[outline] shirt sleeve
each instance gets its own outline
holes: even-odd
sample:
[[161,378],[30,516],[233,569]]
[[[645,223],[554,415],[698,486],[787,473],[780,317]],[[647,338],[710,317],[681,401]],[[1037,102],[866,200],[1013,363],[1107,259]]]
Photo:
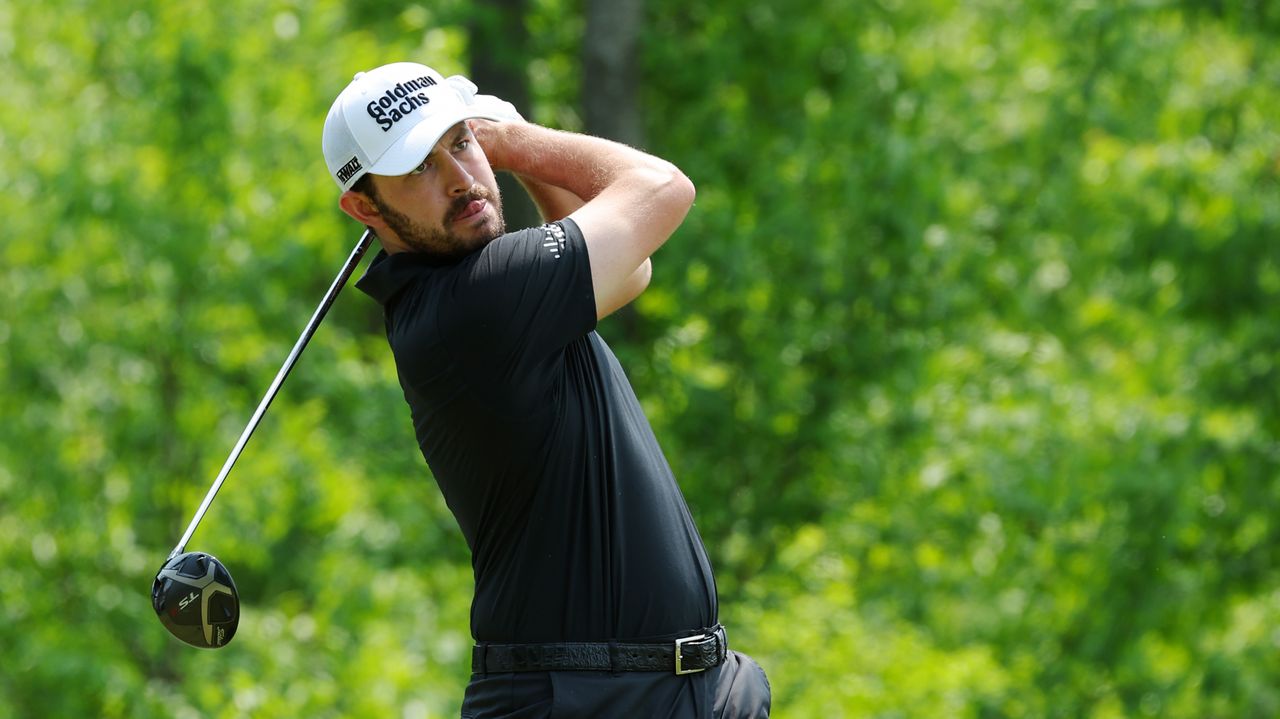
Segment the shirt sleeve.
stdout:
[[567,219],[501,236],[459,265],[450,293],[448,313],[442,318],[454,357],[495,380],[512,379],[554,358],[570,343],[592,331],[596,324],[596,312],[587,246],[574,221]]

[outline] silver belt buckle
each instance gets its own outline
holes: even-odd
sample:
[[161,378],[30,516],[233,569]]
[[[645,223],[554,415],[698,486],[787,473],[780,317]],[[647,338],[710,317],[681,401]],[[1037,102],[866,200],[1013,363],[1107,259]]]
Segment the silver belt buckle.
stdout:
[[682,646],[690,642],[704,640],[711,635],[702,634],[678,639],[675,640],[675,675],[683,675],[701,672],[705,671],[706,667],[689,669],[684,669],[682,665]]

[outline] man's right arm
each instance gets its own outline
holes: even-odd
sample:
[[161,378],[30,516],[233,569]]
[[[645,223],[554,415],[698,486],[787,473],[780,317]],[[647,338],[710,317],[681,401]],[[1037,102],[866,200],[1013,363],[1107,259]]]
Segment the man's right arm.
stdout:
[[649,274],[648,259],[680,225],[692,204],[696,193],[692,182],[671,163],[627,146],[600,138],[554,130],[527,123],[472,121],[477,138],[495,170],[503,170],[563,189],[586,201],[570,215],[584,235],[588,249],[598,319],[633,300],[647,285]]

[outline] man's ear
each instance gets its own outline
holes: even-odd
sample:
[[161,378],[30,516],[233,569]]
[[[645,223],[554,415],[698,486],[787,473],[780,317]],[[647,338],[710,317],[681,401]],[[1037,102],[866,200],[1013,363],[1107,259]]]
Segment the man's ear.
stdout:
[[381,214],[376,205],[366,194],[352,190],[347,190],[341,196],[339,202],[340,208],[351,217],[363,225],[376,227],[382,224]]

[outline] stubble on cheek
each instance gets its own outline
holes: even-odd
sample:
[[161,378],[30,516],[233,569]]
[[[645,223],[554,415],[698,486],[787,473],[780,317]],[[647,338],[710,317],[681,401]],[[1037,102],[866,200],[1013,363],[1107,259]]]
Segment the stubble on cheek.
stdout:
[[[486,245],[505,232],[505,222],[502,211],[500,196],[478,184],[466,195],[454,199],[442,216],[443,221],[439,227],[431,227],[417,221],[384,202],[378,203],[387,223],[402,241],[414,251],[446,261],[455,261]],[[493,211],[481,224],[459,231],[454,229],[453,220],[466,209],[469,204],[477,200],[484,200]]]

